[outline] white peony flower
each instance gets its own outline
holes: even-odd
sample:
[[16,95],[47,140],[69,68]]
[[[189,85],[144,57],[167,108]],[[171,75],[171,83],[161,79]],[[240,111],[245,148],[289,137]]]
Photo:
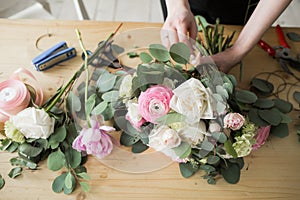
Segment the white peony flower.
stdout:
[[128,101],[127,100],[131,98],[133,94],[132,87],[132,82],[133,76],[129,74],[125,76],[122,81],[119,89],[119,96],[122,98],[124,98],[124,103]]
[[49,116],[44,110],[38,109],[31,107],[30,107],[23,110],[16,115],[11,117],[10,122],[27,138],[37,138],[35,139],[41,138],[45,139],[49,137],[54,131],[55,119]]
[[199,80],[194,78],[191,78],[173,90],[174,95],[173,96],[170,103],[170,107],[177,112],[182,114],[187,117],[187,122],[192,124],[200,121],[200,119],[213,119],[212,100],[209,92]]
[[138,103],[136,98],[133,98],[135,99],[129,100],[126,104],[127,109],[128,107],[128,111],[125,117],[133,126],[134,127],[138,130],[139,130],[141,126],[145,121],[140,114],[138,108]]
[[165,125],[161,125],[151,130],[149,137],[149,143],[148,145],[153,148],[157,151],[161,151],[165,149],[168,149],[176,147],[180,145],[181,141],[181,139],[176,131],[172,129]]

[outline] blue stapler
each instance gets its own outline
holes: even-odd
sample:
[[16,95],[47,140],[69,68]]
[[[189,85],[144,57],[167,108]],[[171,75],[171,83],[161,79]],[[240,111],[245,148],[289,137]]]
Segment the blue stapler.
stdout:
[[64,41],[55,45],[42,53],[33,59],[32,62],[34,65],[37,71],[42,71],[50,68],[61,62],[65,61],[76,56],[76,52],[75,48],[66,46],[68,45]]

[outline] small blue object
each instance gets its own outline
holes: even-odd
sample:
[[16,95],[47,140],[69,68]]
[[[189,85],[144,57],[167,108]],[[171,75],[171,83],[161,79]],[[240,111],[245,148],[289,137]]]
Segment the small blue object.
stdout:
[[60,63],[76,56],[76,52],[75,48],[67,46],[66,42],[60,42],[47,50],[33,59],[32,62],[34,65],[37,71],[42,71],[50,68]]

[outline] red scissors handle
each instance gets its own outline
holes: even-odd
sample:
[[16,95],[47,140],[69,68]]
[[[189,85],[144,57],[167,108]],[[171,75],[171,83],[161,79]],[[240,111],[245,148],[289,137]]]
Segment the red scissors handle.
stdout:
[[264,41],[262,40],[261,39],[258,43],[259,46],[263,49],[268,52],[269,55],[274,57],[276,54],[276,50],[275,50],[269,45]]
[[277,25],[276,27],[276,31],[278,35],[279,39],[280,45],[286,48],[289,48],[290,50],[290,47],[287,43],[285,39],[284,34],[281,27],[279,26],[281,25]]

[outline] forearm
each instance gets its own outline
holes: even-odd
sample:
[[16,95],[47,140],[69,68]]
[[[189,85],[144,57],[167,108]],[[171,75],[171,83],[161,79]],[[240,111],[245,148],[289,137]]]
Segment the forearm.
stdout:
[[247,54],[257,43],[266,31],[279,16],[289,4],[292,0],[261,0],[258,4],[255,10],[247,23],[244,27],[233,47],[240,54],[240,59]]

